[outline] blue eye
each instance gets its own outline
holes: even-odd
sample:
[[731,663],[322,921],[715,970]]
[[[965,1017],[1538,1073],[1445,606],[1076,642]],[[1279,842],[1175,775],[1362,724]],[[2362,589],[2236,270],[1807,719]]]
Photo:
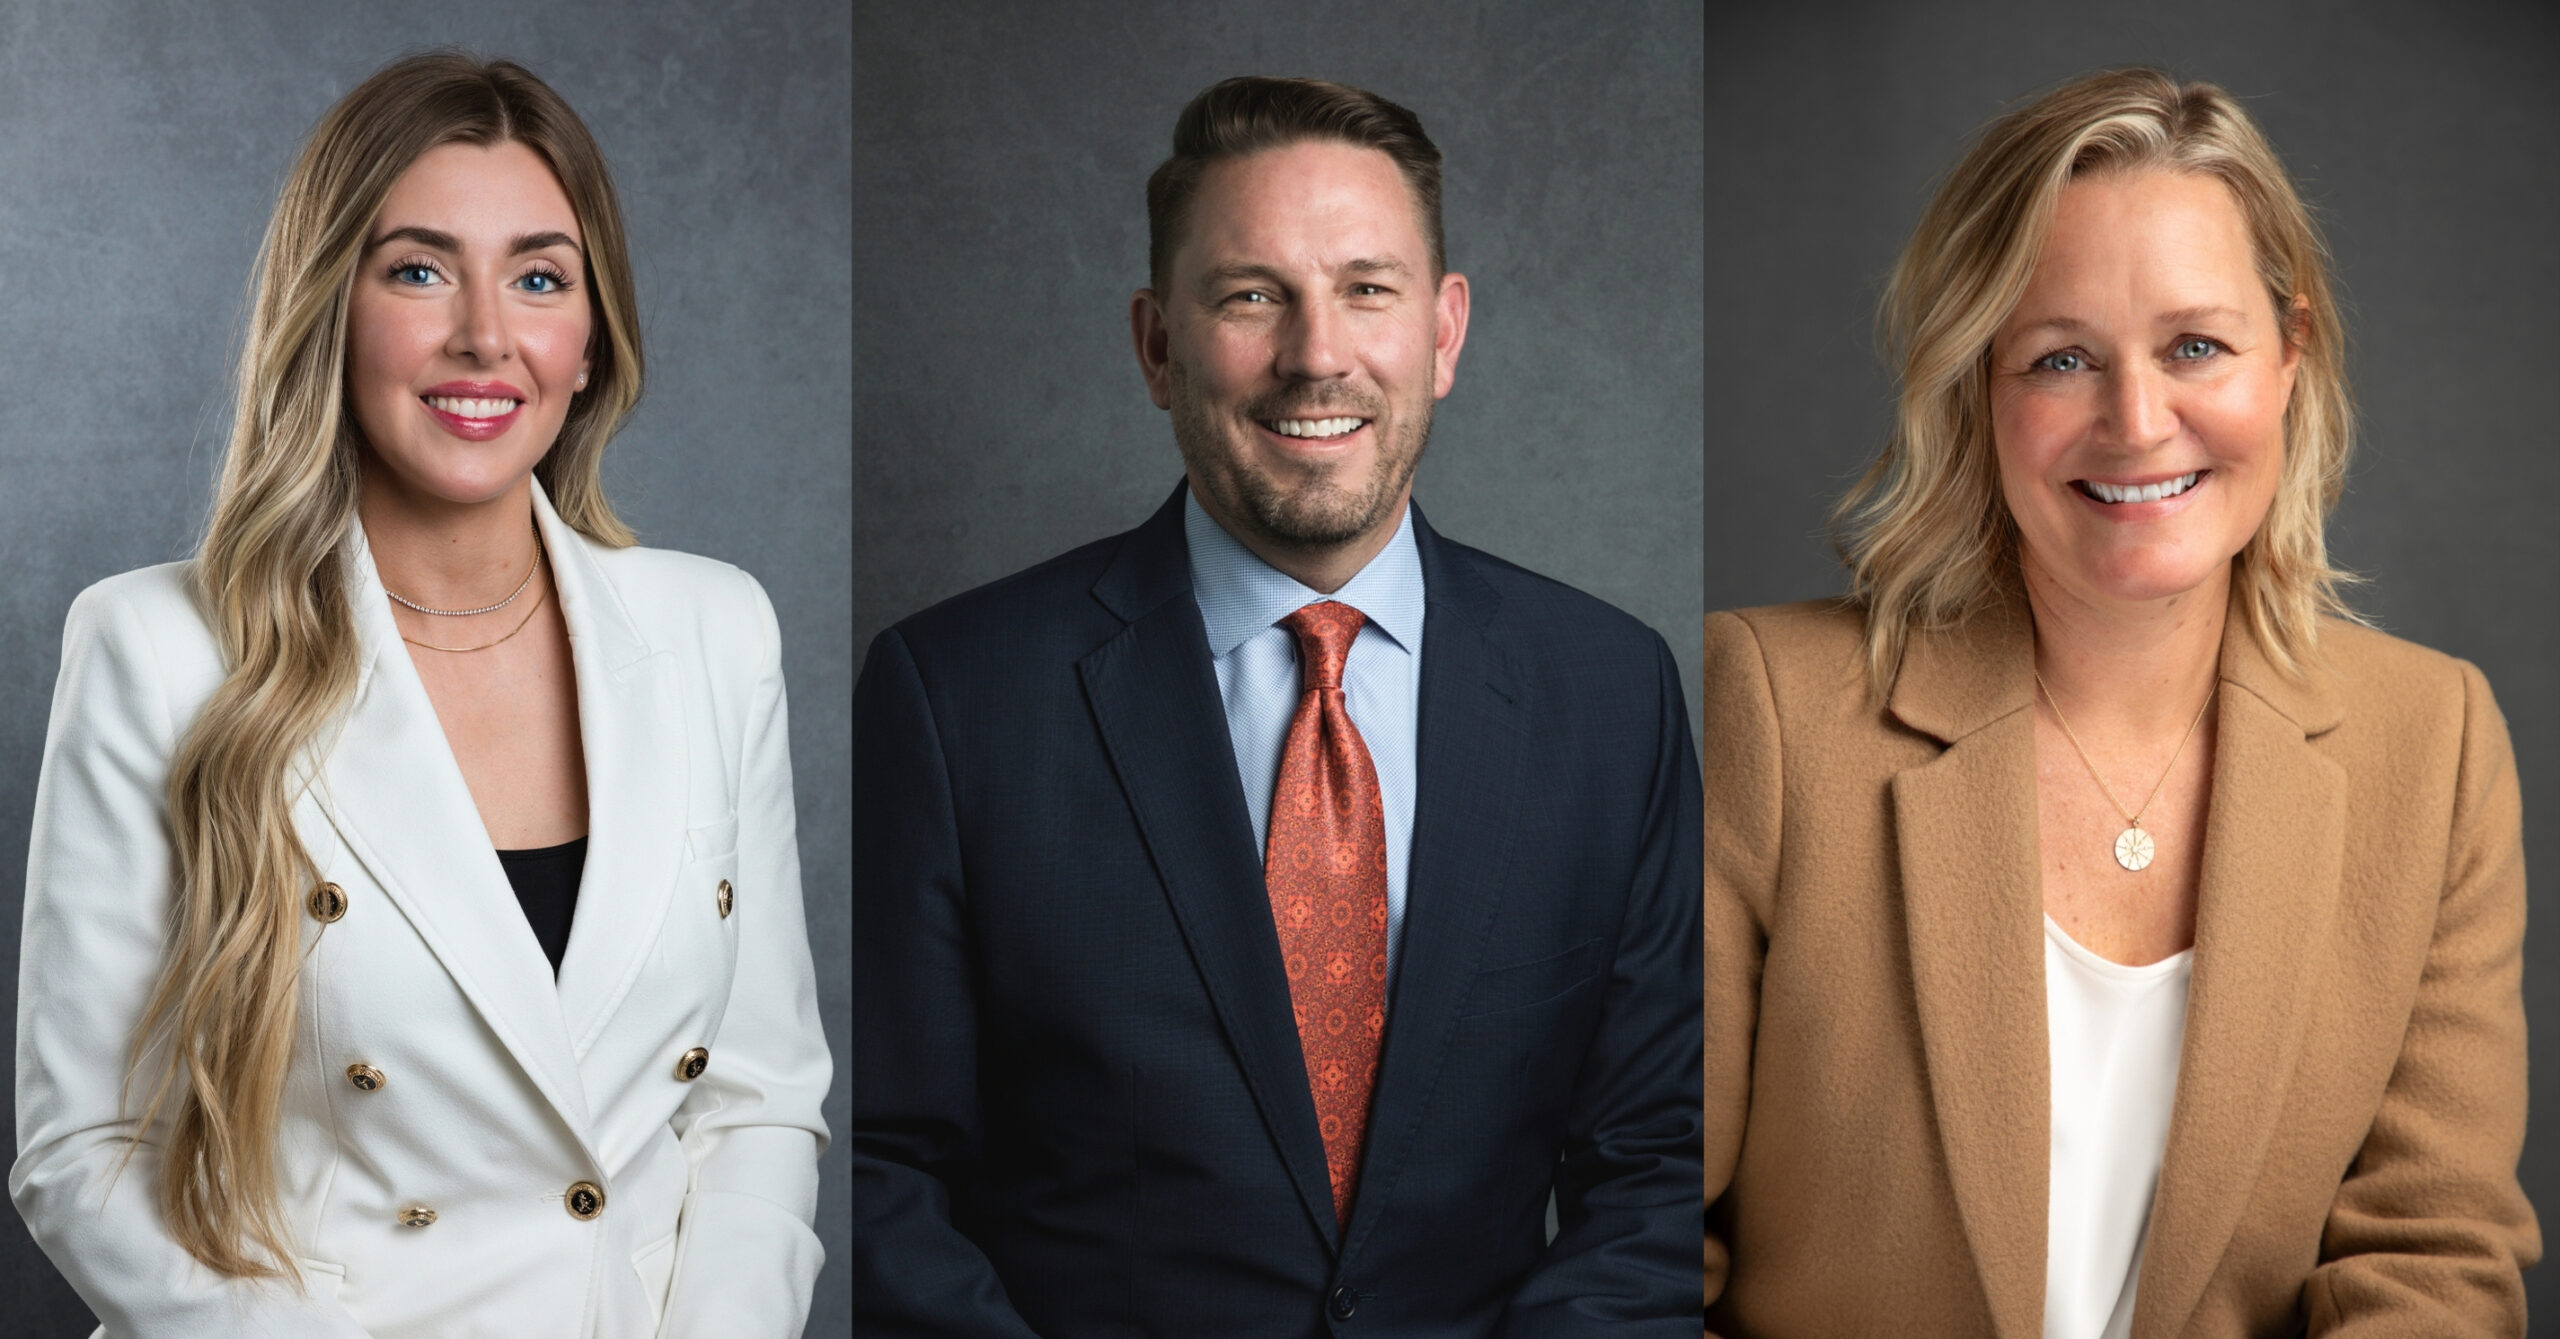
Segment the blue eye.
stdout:
[[2172,355],[2181,360],[2201,360],[2212,356],[2221,350],[2221,346],[2213,340],[2201,337],[2190,337],[2177,342]]
[[535,271],[525,275],[519,282],[528,292],[538,294],[553,294],[564,290],[566,285],[562,276],[542,271]]
[[2033,369],[2065,373],[2083,370],[2086,365],[2085,356],[2074,350],[2059,350],[2035,360],[2031,365]]
[[391,278],[397,283],[412,286],[423,286],[434,281],[437,276],[433,267],[423,263],[411,262],[392,267]]

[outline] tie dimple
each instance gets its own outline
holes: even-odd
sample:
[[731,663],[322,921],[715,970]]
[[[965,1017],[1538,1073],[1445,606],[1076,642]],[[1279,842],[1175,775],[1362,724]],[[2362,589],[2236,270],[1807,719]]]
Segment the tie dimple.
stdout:
[[1348,713],[1342,680],[1347,656],[1366,618],[1348,605],[1329,600],[1304,607],[1281,621],[1297,639],[1303,692],[1285,742],[1268,824],[1266,879],[1338,1220],[1347,1224],[1382,1044],[1386,970],[1386,856],[1383,808],[1373,761]]
[[1302,691],[1340,691],[1348,652],[1366,618],[1357,610],[1337,602],[1328,601],[1305,606],[1281,621],[1296,637],[1302,668]]

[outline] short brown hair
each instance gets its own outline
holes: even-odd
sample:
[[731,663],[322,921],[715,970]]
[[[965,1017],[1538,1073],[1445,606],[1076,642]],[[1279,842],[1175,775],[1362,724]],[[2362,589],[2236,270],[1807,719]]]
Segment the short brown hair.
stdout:
[[1190,203],[1204,169],[1216,162],[1304,141],[1336,141],[1384,152],[1394,161],[1412,193],[1428,246],[1434,280],[1446,271],[1441,211],[1441,156],[1416,115],[1404,107],[1365,90],[1321,79],[1238,76],[1220,81],[1192,98],[1176,121],[1172,154],[1151,175],[1147,184],[1150,283],[1161,290]]

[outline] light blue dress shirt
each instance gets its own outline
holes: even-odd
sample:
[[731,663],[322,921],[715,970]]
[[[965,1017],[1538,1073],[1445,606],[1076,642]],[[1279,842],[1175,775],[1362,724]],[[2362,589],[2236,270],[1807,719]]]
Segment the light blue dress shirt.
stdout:
[[1259,856],[1266,847],[1269,810],[1287,735],[1303,691],[1296,637],[1278,622],[1305,605],[1334,600],[1358,609],[1366,619],[1347,657],[1343,681],[1349,715],[1369,750],[1382,796],[1387,858],[1387,948],[1390,982],[1394,977],[1405,905],[1414,809],[1418,707],[1425,592],[1409,505],[1390,543],[1340,590],[1324,595],[1270,566],[1208,517],[1195,498],[1185,495],[1185,525],[1195,599],[1201,612]]

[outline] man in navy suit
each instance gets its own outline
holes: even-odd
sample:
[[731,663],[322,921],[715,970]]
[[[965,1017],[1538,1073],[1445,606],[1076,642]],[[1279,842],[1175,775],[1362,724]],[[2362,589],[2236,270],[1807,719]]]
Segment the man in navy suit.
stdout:
[[1172,156],[1148,182],[1152,283],[1132,300],[1133,339],[1152,399],[1170,414],[1186,482],[1142,525],[912,616],[874,641],[855,696],[854,1308],[865,1336],[1695,1336],[1702,1324],[1700,793],[1680,682],[1662,639],[1617,609],[1434,534],[1409,496],[1435,402],[1449,391],[1467,326],[1468,282],[1443,264],[1438,154],[1411,113],[1370,93],[1318,81],[1241,78],[1212,86],[1183,111]]

